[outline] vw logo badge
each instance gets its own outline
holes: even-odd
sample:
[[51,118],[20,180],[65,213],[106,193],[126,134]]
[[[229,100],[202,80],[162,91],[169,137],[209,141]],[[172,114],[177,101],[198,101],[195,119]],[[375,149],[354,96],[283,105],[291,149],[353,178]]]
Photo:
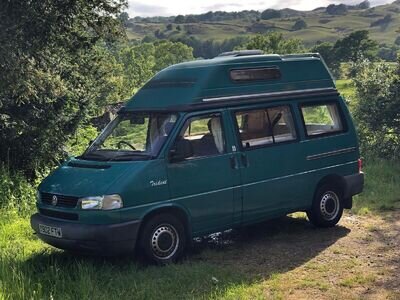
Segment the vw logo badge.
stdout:
[[56,206],[58,202],[58,199],[56,195],[53,195],[51,203],[53,206]]

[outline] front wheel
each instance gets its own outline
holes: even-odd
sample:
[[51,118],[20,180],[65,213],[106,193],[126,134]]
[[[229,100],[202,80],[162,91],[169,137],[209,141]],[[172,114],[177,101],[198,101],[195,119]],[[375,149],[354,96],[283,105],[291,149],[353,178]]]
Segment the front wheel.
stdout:
[[148,221],[146,222],[142,231],[140,243],[146,257],[152,261],[161,264],[165,264],[177,261],[183,255],[186,245],[186,240],[185,229],[181,221],[172,214],[161,214],[153,217]]
[[343,203],[340,189],[332,185],[326,184],[319,187],[316,192],[311,209],[307,211],[307,215],[309,219],[312,224],[318,227],[332,227],[336,225],[339,221],[342,215],[343,211]]

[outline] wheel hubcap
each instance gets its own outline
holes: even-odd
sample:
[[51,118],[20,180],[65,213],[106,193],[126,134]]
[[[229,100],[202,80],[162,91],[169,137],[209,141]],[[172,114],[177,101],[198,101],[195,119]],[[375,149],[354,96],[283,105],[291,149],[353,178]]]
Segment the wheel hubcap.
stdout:
[[164,224],[157,227],[153,233],[151,241],[151,246],[154,254],[157,258],[162,259],[168,259],[173,256],[176,252],[178,248],[179,244],[179,236],[176,230],[172,225],[168,224]]
[[324,219],[328,221],[335,219],[339,211],[339,206],[340,208],[339,201],[339,197],[334,192],[330,191],[324,193],[321,199],[320,203],[320,207],[321,213]]

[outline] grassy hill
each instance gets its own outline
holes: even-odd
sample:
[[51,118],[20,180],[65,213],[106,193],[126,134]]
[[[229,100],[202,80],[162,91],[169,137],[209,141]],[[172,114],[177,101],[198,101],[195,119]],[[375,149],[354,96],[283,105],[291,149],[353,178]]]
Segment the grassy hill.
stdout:
[[[287,37],[301,39],[307,47],[313,45],[318,41],[334,41],[354,31],[366,29],[370,31],[371,37],[381,44],[394,45],[396,40],[400,35],[400,0],[389,4],[366,9],[352,8],[342,15],[329,14],[325,8],[321,8],[311,11],[298,11],[286,9],[280,11],[283,17],[264,20],[254,16],[231,19],[220,21],[201,21],[189,23],[178,23],[170,22],[175,18],[158,18],[156,23],[151,19],[140,18],[130,19],[127,24],[127,34],[130,39],[141,39],[146,36],[160,38],[174,39],[191,36],[201,40],[211,39],[220,41],[225,39],[243,36],[250,36],[259,33],[274,31],[282,32]],[[299,18],[306,22],[307,27],[299,30],[294,30],[293,26]],[[390,16],[384,21],[385,16]],[[376,23],[374,27],[370,25]]]

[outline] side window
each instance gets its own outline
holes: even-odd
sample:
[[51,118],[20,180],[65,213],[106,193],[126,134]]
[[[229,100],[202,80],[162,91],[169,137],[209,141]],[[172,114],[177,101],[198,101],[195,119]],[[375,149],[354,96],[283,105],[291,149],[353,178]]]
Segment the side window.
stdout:
[[192,154],[189,158],[217,155],[225,153],[225,138],[222,125],[221,114],[213,114],[213,115],[194,117],[187,120],[176,142],[184,140],[185,142],[191,149]]
[[336,103],[329,103],[325,104],[303,105],[301,109],[304,121],[306,132],[308,136],[315,136],[343,131],[343,125],[339,111],[339,109]]
[[296,133],[290,109],[288,106],[279,106],[270,108],[247,111],[236,112],[236,120],[238,125],[240,138],[243,148],[249,148],[270,144],[296,140]]

